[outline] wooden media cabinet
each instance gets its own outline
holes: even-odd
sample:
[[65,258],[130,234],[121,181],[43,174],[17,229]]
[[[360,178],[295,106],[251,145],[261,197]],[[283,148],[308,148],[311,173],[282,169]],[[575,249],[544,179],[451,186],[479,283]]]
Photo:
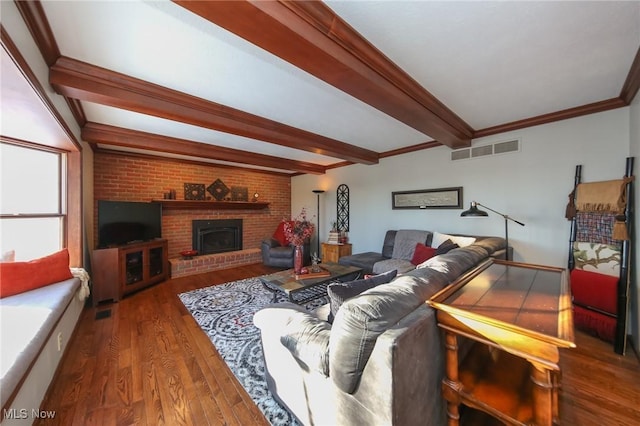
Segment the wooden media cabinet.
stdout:
[[169,273],[168,250],[168,243],[166,239],[157,240],[134,243],[109,248],[97,249],[93,251],[92,267],[93,285],[92,294],[94,306],[103,301],[111,300],[118,301],[129,294],[152,285],[167,280]]

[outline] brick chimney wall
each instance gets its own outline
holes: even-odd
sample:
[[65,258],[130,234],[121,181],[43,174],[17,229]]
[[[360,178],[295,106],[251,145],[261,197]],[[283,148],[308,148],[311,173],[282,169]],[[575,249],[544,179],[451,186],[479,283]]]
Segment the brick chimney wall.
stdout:
[[[255,191],[260,194],[259,201],[271,203],[264,210],[164,209],[162,221],[162,236],[168,240],[169,259],[178,258],[181,251],[191,249],[191,221],[195,219],[243,219],[243,249],[258,249],[263,238],[271,236],[282,219],[291,215],[290,177],[280,174],[198,163],[191,163],[111,153],[95,153],[94,158],[94,221],[95,225],[94,234],[97,240],[97,200],[134,201],[146,201],[163,198],[163,194],[172,189],[176,191],[176,199],[184,200],[184,183],[193,183],[204,184],[205,188],[219,178],[229,189],[233,186],[247,187],[250,200]],[[95,240],[94,247],[98,246]]]

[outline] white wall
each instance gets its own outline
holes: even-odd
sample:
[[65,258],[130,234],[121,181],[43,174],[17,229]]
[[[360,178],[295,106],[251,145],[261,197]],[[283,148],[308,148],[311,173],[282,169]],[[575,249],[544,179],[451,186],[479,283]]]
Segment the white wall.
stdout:
[[316,213],[316,197],[312,189],[327,190],[321,197],[320,239],[326,241],[330,220],[336,218],[336,189],[339,184],[348,184],[350,191],[350,238],[354,252],[380,251],[386,229],[423,229],[448,233],[462,233],[504,236],[504,220],[491,212],[489,218],[460,218],[460,209],[434,210],[391,210],[391,191],[463,186],[464,209],[475,200],[525,223],[525,227],[509,223],[510,244],[514,247],[514,260],[556,266],[567,266],[570,224],[564,217],[568,196],[573,187],[575,166],[581,163],[583,181],[615,179],[623,176],[630,145],[630,107],[520,130],[473,141],[474,146],[517,138],[521,139],[521,152],[453,162],[449,161],[450,149],[443,147],[382,159],[379,164],[370,166],[356,165],[330,170],[323,176],[305,175],[292,178],[292,214],[296,214],[305,205],[312,214]]

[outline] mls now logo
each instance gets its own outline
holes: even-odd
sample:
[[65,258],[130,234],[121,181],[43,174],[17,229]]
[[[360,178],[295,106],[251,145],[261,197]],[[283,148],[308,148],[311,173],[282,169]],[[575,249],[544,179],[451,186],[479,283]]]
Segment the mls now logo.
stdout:
[[36,418],[53,419],[57,413],[55,411],[51,411],[35,409],[27,410],[29,409],[18,409],[14,408],[12,409],[4,409],[3,414],[5,419],[19,419]]

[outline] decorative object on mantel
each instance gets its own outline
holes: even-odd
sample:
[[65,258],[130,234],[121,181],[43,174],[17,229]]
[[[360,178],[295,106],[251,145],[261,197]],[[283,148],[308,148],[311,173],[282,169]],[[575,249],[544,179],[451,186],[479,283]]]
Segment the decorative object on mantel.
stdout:
[[257,202],[259,197],[259,193],[257,192],[256,191],[253,195],[252,200],[252,202]]
[[205,196],[205,185],[203,184],[188,183],[184,183],[184,200],[204,200]]
[[176,198],[176,191],[172,189],[165,193],[163,193],[163,197],[164,199],[168,199],[175,200]]
[[300,213],[295,219],[289,220],[283,220],[284,224],[284,233],[287,240],[294,245],[294,271],[297,275],[301,274],[303,263],[303,246],[306,240],[312,236],[314,232],[314,224],[307,219],[305,207],[303,208]]
[[248,201],[248,188],[246,187],[242,187],[232,186],[231,189],[231,197],[232,201]]
[[212,184],[207,187],[207,191],[218,201],[224,200],[225,196],[231,191],[220,179],[216,179]]
[[181,251],[180,254],[183,258],[183,259],[187,260],[191,259],[198,254],[198,251],[196,250],[183,250],[185,251]]

